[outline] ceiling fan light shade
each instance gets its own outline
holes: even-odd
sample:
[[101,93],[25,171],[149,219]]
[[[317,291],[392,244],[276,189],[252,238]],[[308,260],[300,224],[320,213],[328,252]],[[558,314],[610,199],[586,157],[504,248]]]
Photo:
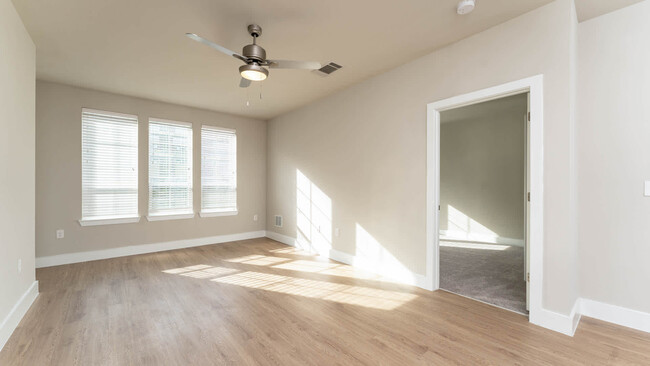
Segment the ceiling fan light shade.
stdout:
[[266,79],[268,75],[268,70],[256,64],[248,64],[240,67],[239,70],[242,77],[248,80],[255,81],[261,81]]

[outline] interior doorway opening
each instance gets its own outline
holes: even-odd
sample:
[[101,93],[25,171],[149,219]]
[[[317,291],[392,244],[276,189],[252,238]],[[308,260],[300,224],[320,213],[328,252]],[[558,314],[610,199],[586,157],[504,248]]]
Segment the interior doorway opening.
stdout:
[[427,164],[426,187],[426,276],[430,289],[434,291],[440,289],[440,240],[439,236],[440,176],[440,112],[518,94],[528,93],[528,142],[527,149],[528,153],[527,180],[528,189],[527,196],[526,239],[528,267],[526,272],[527,298],[529,312],[528,319],[530,323],[547,326],[549,313],[542,307],[544,272],[544,131],[544,78],[541,74],[433,102],[427,104]]
[[529,93],[525,92],[446,110],[440,112],[439,207],[439,272],[441,289],[526,315],[528,314],[527,295],[527,197],[529,191],[528,182],[528,131]]

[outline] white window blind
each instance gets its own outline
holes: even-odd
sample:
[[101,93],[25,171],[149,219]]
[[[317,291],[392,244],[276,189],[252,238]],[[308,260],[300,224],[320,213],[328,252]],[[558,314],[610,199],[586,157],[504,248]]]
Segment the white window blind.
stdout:
[[189,123],[150,119],[149,124],[149,216],[156,216],[193,214],[192,192],[192,125]]
[[137,116],[86,109],[82,109],[82,221],[106,220],[138,217],[138,121]]
[[237,161],[236,157],[237,149],[236,131],[207,126],[202,126],[201,133],[201,209],[202,213],[225,213],[237,211]]

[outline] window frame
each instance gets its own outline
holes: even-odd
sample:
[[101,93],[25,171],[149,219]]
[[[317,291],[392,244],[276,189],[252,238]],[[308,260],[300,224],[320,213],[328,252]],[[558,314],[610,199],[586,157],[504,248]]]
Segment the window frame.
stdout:
[[[77,221],[82,226],[92,226],[118,224],[135,223],[139,222],[141,217],[139,210],[139,151],[140,147],[139,140],[139,116],[134,114],[129,114],[82,107],[80,116],[81,126],[81,184],[81,192],[82,218]],[[84,177],[84,165],[83,161],[84,151],[84,142],[83,138],[84,134],[84,113],[97,114],[102,114],[111,116],[135,119],[136,141],[136,160],[135,176],[136,182],[135,186],[136,192],[136,215],[125,215],[86,217],[83,216],[84,192],[83,175]]]
[[[202,123],[200,133],[201,146],[200,157],[200,164],[201,168],[200,173],[200,185],[201,191],[200,210],[199,214],[201,218],[226,216],[233,216],[238,215],[238,181],[237,177],[238,171],[238,153],[237,155],[238,143],[237,130],[233,129],[227,128],[204,124]],[[204,206],[203,183],[203,157],[204,159],[203,150],[203,131],[204,129],[208,130],[219,131],[232,134],[235,140],[235,153],[234,157],[235,161],[235,170],[234,174],[235,186],[235,205],[234,209],[221,210],[217,209],[205,209]]]
[[[154,117],[149,117],[147,127],[147,169],[147,221],[159,221],[185,219],[190,219],[195,217],[194,206],[194,128],[193,123],[181,121],[171,120]],[[164,213],[151,213],[151,130],[151,123],[157,123],[188,127],[190,128],[189,164],[188,164],[191,171],[190,176],[190,189],[191,199],[190,197],[191,207],[187,212],[183,211]]]

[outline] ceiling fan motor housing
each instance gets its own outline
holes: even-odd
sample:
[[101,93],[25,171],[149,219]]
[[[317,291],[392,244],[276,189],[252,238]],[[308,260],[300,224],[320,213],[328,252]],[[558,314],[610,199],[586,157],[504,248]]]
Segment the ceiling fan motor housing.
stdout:
[[247,58],[261,63],[265,61],[266,59],[266,54],[265,50],[261,46],[254,44],[251,44],[247,45],[243,48],[242,55]]
[[258,37],[262,35],[262,29],[259,25],[255,24],[251,24],[247,26],[247,29],[250,35],[254,37]]

